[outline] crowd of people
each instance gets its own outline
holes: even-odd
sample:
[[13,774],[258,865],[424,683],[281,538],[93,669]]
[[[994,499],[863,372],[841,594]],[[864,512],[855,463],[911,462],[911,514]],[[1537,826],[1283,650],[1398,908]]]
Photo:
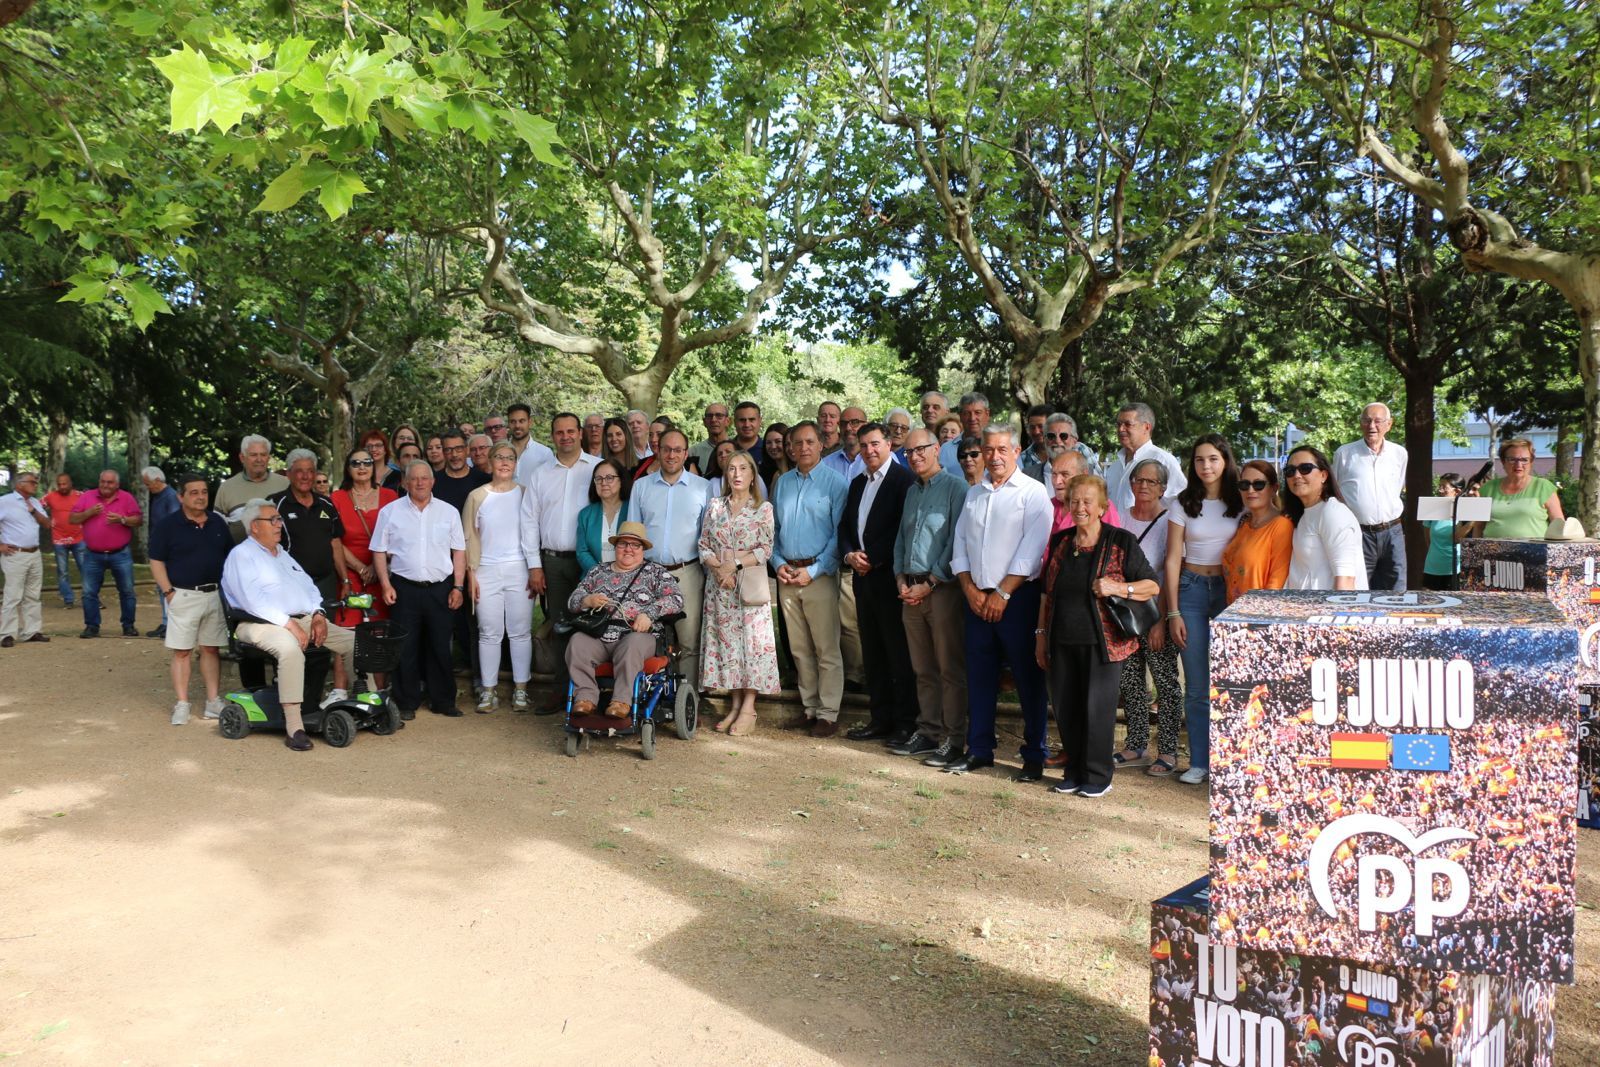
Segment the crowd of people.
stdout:
[[[235,545],[251,539],[286,559],[321,595],[326,625],[348,631],[362,616],[335,606],[344,595],[369,591],[409,635],[393,690],[402,711],[457,715],[454,656],[466,664],[480,713],[499,707],[501,660],[509,659],[512,710],[551,714],[564,708],[567,685],[599,654],[586,643],[575,674],[568,634],[534,632],[534,602],[557,630],[597,594],[578,595],[585,578],[643,545],[643,560],[662,567],[682,610],[651,614],[654,631],[671,624],[692,686],[728,690],[731,712],[717,727],[737,736],[756,728],[755,702],[792,678],[805,714],[792,725],[820,738],[834,735],[847,687],[866,693],[870,718],[844,735],[958,774],[995,766],[994,715],[1003,672],[1009,674],[1025,721],[1019,780],[1040,780],[1048,766],[1064,767],[1059,790],[1098,797],[1110,786],[1109,766],[1200,784],[1208,776],[1208,622],[1230,599],[1251,588],[1376,588],[1405,581],[1394,528],[1404,476],[1404,449],[1386,442],[1389,409],[1375,403],[1361,413],[1362,439],[1340,448],[1333,463],[1314,448],[1296,448],[1283,471],[1267,460],[1238,465],[1225,438],[1205,434],[1180,458],[1154,443],[1155,415],[1145,403],[1127,403],[1116,415],[1117,450],[1105,461],[1081,440],[1074,417],[1037,405],[1018,427],[992,420],[988,398],[970,392],[954,408],[935,390],[873,422],[858,405],[822,402],[812,420],[764,425],[756,402],[707,405],[699,434],[642,411],[555,415],[541,443],[527,403],[427,436],[410,425],[364,431],[336,470],[322,471],[315,453],[296,448],[276,468],[269,440],[251,433],[239,443],[239,470],[204,500],[205,480],[145,469],[150,515],[108,470],[94,491],[79,493],[65,474],[41,501],[28,475],[0,503],[0,553],[7,574],[0,644],[40,640],[36,544],[54,544],[64,602],[71,603],[70,565],[82,574],[85,639],[99,636],[103,574],[111,572],[121,595],[121,632],[136,635],[131,544],[133,529],[147,520],[163,621],[154,631],[173,650],[174,722],[187,721],[189,665],[197,654],[213,715],[217,628],[197,607],[224,584],[214,510]],[[1156,601],[1160,619],[1145,631],[1124,635],[1108,615],[1111,597]],[[536,639],[552,642],[558,699],[537,707],[529,691]],[[1117,706],[1129,710],[1124,749],[1110,752]],[[1178,774],[1178,724],[1188,733],[1189,768]],[[1064,750],[1052,755],[1047,729],[1053,704]],[[333,690],[342,690],[349,674],[336,663]]]

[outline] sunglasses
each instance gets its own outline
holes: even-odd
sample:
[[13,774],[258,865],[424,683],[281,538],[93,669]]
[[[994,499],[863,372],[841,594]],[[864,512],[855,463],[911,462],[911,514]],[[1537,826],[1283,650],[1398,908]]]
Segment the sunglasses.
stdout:
[[1046,433],[1043,435],[1046,440],[1067,441],[1072,439],[1073,435],[1070,433]]
[[1307,477],[1314,472],[1324,469],[1318,464],[1310,462],[1303,462],[1303,463],[1285,466],[1284,473],[1286,477],[1292,476],[1296,474]]
[[978,450],[970,450],[966,451],[962,451],[958,453],[958,459],[965,460],[979,458],[982,453]]
[[1267,480],[1263,479],[1250,480],[1240,479],[1238,483],[1239,488],[1244,491],[1260,492],[1266,490],[1270,484]]
[[375,461],[370,459],[362,460],[357,459],[349,461],[349,467],[368,468],[375,466]]

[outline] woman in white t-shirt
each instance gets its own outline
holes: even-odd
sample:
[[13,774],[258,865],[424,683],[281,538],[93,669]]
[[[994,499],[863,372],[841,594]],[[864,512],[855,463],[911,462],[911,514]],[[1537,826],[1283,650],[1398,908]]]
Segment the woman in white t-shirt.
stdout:
[[1237,466],[1229,444],[1220,434],[1205,434],[1191,448],[1187,484],[1168,513],[1169,524],[1164,591],[1166,595],[1168,634],[1179,651],[1184,668],[1185,722],[1190,754],[1189,767],[1178,779],[1187,784],[1199,784],[1209,777],[1210,674],[1209,669],[1210,620],[1226,606],[1226,585],[1222,561],[1223,552],[1237,530],[1243,504],[1237,481]]
[[518,453],[508,440],[493,445],[489,458],[493,481],[474,490],[468,497],[462,516],[466,536],[469,594],[478,617],[479,635],[478,643],[481,692],[476,711],[489,714],[498,706],[498,687],[502,637],[509,638],[514,688],[513,710],[528,711],[529,699],[526,688],[531,676],[532,654],[531,621],[533,602],[522,536],[521,509],[523,489],[515,481]]
[[1295,525],[1292,554],[1286,588],[1293,590],[1366,590],[1368,586],[1361,528],[1353,512],[1346,506],[1326,456],[1314,447],[1299,447],[1292,452],[1285,467],[1284,513]]

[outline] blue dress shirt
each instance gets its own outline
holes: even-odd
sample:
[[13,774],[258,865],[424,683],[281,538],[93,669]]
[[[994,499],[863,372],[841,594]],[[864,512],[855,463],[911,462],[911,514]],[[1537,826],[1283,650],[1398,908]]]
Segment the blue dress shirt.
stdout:
[[780,475],[774,488],[772,501],[777,525],[772,560],[774,568],[785,566],[790,558],[816,558],[807,570],[812,579],[838,571],[838,528],[848,493],[848,484],[838,472],[820,463],[807,474],[795,469]]
[[668,566],[699,558],[699,537],[703,514],[711,493],[711,484],[705,479],[684,469],[675,482],[668,483],[659,470],[654,470],[644,478],[634,483],[630,496],[627,518],[645,525],[652,546],[646,553],[646,559]]

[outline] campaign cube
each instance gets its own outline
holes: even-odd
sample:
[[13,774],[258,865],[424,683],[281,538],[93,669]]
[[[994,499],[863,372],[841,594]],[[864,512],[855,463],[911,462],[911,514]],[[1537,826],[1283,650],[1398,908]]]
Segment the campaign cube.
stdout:
[[1576,743],[1575,632],[1548,602],[1521,594],[1276,592],[1249,593],[1213,621],[1211,649],[1211,857],[1213,933],[1222,944],[1437,970],[1518,974],[1565,983],[1573,981]]
[[1579,699],[1579,719],[1577,813],[1579,825],[1593,829],[1600,829],[1600,686],[1582,686]]
[[1152,904],[1151,938],[1150,1064],[1165,1067],[1311,1067],[1546,1067],[1553,1061],[1555,1038],[1555,985],[1516,977],[1439,972],[1221,945],[1208,934],[1208,878],[1203,878]]

